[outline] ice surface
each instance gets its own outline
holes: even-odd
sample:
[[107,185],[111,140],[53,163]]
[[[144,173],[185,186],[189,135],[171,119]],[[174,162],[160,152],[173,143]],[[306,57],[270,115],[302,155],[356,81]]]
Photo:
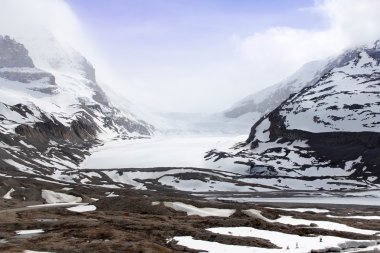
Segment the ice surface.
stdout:
[[230,147],[238,141],[244,140],[247,136],[192,136],[157,136],[150,139],[122,140],[110,142],[95,150],[92,155],[85,160],[80,167],[88,169],[123,168],[142,168],[165,167],[185,167],[210,168],[208,163],[204,159],[206,152],[212,149],[220,147]]

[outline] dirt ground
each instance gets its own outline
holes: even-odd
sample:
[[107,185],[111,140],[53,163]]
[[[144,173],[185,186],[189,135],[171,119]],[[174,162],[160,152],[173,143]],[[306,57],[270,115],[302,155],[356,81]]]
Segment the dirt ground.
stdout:
[[[110,189],[94,186],[66,185],[27,179],[14,180],[7,178],[1,178],[1,194],[12,188],[18,189],[9,200],[1,198],[0,203],[0,252],[21,252],[25,250],[30,250],[69,253],[84,252],[147,252],[198,252],[178,245],[173,241],[167,240],[175,236],[191,236],[198,239],[236,245],[254,246],[268,248],[277,248],[271,242],[260,238],[242,237],[214,234],[204,229],[213,227],[245,226],[302,235],[329,235],[364,240],[374,239],[374,236],[362,235],[352,233],[326,230],[310,226],[294,226],[268,222],[261,219],[247,216],[240,211],[253,208],[260,210],[265,217],[272,219],[285,215],[312,220],[323,220],[340,222],[358,228],[380,230],[380,221],[330,218],[323,214],[292,212],[265,207],[310,207],[310,204],[289,204],[273,203],[247,204],[227,202],[210,201],[185,193],[166,191],[141,191],[129,189]],[[83,197],[84,202],[90,202],[97,207],[96,211],[81,213],[72,212],[62,207],[31,210],[23,207],[34,204],[40,204],[44,202],[40,195],[41,188]],[[238,210],[229,218],[188,216],[184,213],[175,211],[162,205],[152,205],[152,202],[177,201],[200,207],[225,208]],[[327,208],[331,211],[331,215],[380,215],[380,208],[367,206],[351,206],[314,204],[313,208]],[[44,229],[45,233],[29,235],[16,235],[15,230]],[[112,197],[105,197],[111,192],[120,196]]]

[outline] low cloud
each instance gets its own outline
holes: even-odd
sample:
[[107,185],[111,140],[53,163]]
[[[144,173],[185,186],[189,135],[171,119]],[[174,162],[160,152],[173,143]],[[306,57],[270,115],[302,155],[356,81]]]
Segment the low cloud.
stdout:
[[[305,63],[309,61],[320,59],[335,55],[348,48],[365,44],[371,43],[380,38],[380,15],[377,14],[380,9],[380,1],[374,0],[326,0],[324,1],[316,1],[314,6],[303,11],[307,11],[314,15],[317,14],[322,17],[322,21],[326,24],[324,29],[313,30],[299,29],[288,27],[274,27],[262,32],[253,34],[252,36],[237,39],[237,47],[242,57],[248,64],[252,66],[252,72],[256,74],[257,83],[266,84],[266,76],[270,76],[274,79],[280,80],[295,71]],[[263,88],[259,85],[253,89],[258,89]]]

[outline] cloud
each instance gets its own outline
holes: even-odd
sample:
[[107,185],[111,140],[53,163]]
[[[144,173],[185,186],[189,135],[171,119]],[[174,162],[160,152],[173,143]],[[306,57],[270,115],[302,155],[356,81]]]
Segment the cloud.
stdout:
[[[280,81],[297,70],[306,62],[335,55],[347,48],[374,41],[380,37],[380,14],[380,0],[319,0],[309,7],[298,12],[313,15],[316,24],[297,25],[279,26],[260,26],[263,17],[270,19],[277,15],[285,16],[290,15],[286,10],[270,9],[268,13],[258,13],[244,12],[245,18],[241,18],[241,13],[233,13],[230,6],[226,6],[222,16],[213,9],[202,8],[203,0],[198,3],[205,13],[188,12],[185,4],[187,16],[173,16],[168,23],[165,18],[148,11],[145,19],[138,13],[138,29],[133,29],[133,21],[134,10],[128,13],[133,16],[124,23],[109,13],[99,18],[112,18],[114,26],[99,27],[100,22],[93,24],[87,20],[85,29],[82,25],[83,14],[78,18],[70,7],[74,7],[77,1],[72,1],[70,6],[63,0],[1,0],[0,17],[0,33],[16,37],[23,36],[38,36],[42,29],[48,30],[61,40],[68,43],[80,52],[94,64],[97,71],[98,80],[104,83],[124,100],[129,98],[136,104],[146,106],[156,111],[175,111],[202,112],[219,111],[227,108],[242,98]],[[178,10],[170,1],[160,1],[161,4],[170,6],[175,14]],[[95,40],[89,39],[85,34],[89,31],[97,31],[98,36],[91,34]],[[301,24],[305,16],[292,12]],[[91,6],[96,8],[96,2],[87,1]],[[201,24],[193,25],[196,20],[202,20]],[[235,1],[233,5],[239,5],[239,1]],[[125,1],[115,1],[121,4]],[[142,13],[147,8],[141,8]]]
[[[37,33],[44,29],[63,39],[74,40],[81,32],[80,23],[67,4],[62,0],[35,0],[31,1],[23,0],[1,0],[0,17],[0,32],[10,35],[17,36],[33,36],[37,31]],[[78,43],[78,41],[70,41],[73,43]]]
[[[252,71],[255,75],[256,82],[266,85],[268,85],[267,76],[271,76],[271,79],[281,80],[309,61],[320,59],[335,55],[350,47],[371,43],[380,38],[380,15],[377,14],[380,9],[380,1],[374,0],[325,0],[323,1],[315,1],[314,6],[303,11],[307,11],[314,15],[317,14],[321,16],[322,22],[326,24],[324,29],[298,29],[290,27],[273,27],[262,32],[256,33],[251,36],[236,39],[236,44],[242,58],[246,60],[248,64],[252,66]],[[260,86],[254,87],[254,89],[261,88]]]
[[[27,47],[31,45],[34,47],[39,44],[43,49],[45,40],[49,40],[53,38],[64,45],[73,48],[87,58],[95,66],[97,74],[97,79],[101,82],[105,82],[117,84],[122,82],[109,70],[108,64],[104,60],[104,58],[94,42],[88,37],[86,32],[80,21],[68,3],[63,0],[1,0],[0,9],[0,35],[8,35],[25,44]],[[50,56],[50,51],[45,54]]]

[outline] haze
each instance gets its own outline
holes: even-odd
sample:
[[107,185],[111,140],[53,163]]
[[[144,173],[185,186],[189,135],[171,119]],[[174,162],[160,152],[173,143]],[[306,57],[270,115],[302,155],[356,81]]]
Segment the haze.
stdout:
[[[380,37],[379,25],[380,17],[377,12],[380,8],[380,2],[375,0],[335,0],[315,1],[307,0],[297,1],[293,0],[255,1],[240,0],[236,1],[222,0],[114,0],[110,1],[96,0],[36,0],[32,2],[25,0],[3,0],[4,6],[0,12],[0,31],[14,33],[16,27],[25,27],[25,24],[38,24],[66,40],[90,59],[95,65],[100,81],[109,92],[115,94],[122,100],[128,100],[151,111],[158,112],[218,112],[226,109],[244,97],[271,85],[290,75],[306,62],[331,56],[351,46],[370,42]],[[20,4],[29,8],[19,9]]]

